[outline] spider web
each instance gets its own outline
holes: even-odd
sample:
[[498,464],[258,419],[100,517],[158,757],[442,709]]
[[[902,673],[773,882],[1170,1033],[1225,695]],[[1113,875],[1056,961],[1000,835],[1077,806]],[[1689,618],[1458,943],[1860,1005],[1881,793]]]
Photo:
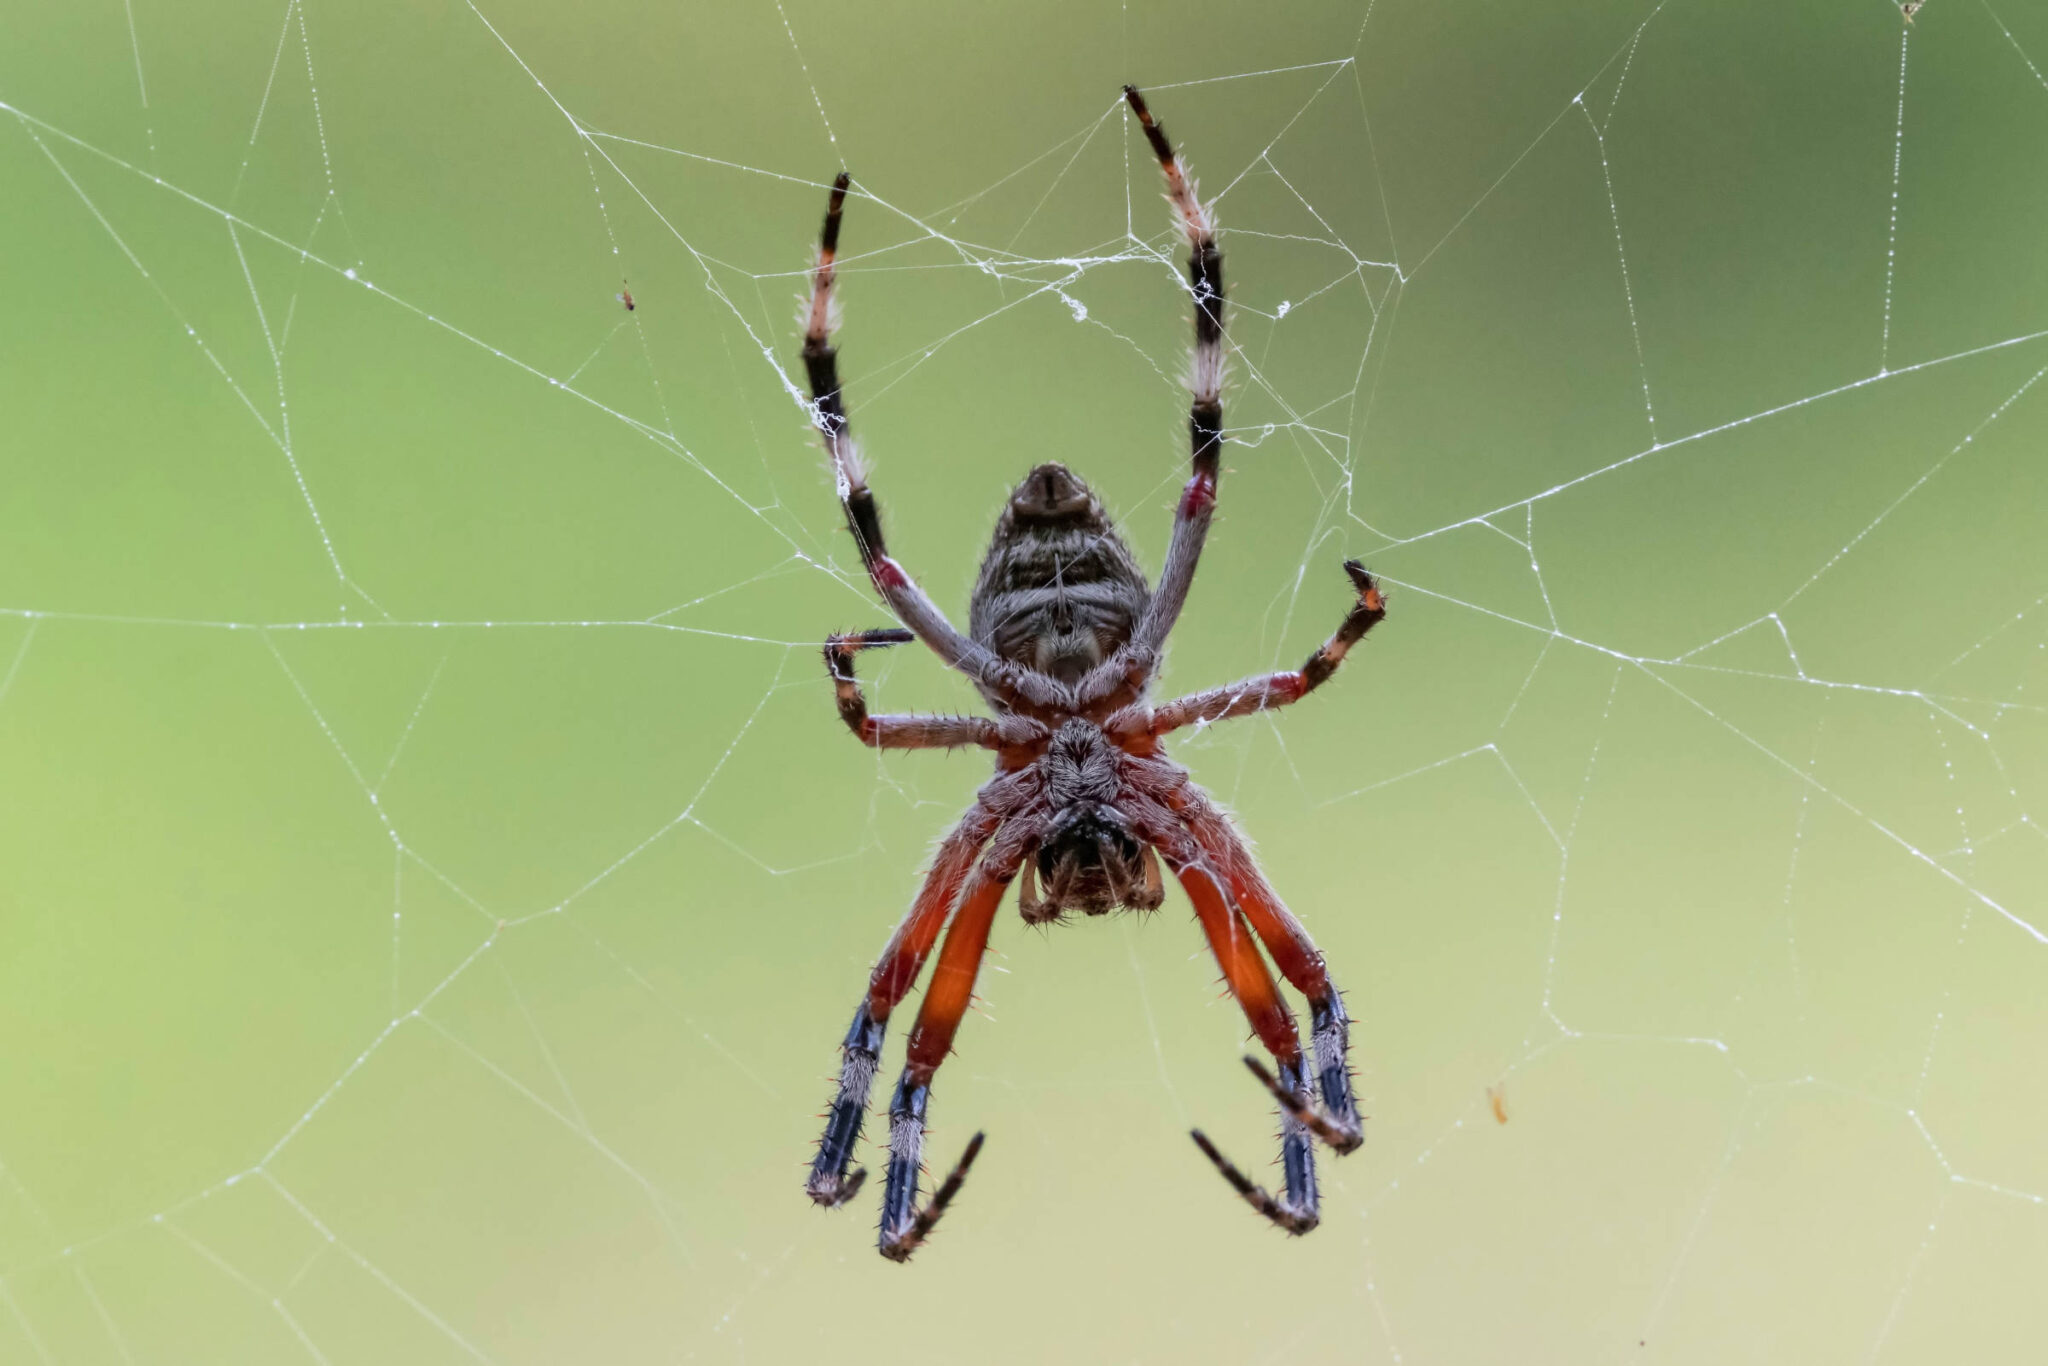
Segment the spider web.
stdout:
[[[1970,0],[1924,6],[1623,3],[1532,10],[1374,0],[1297,15],[1090,8],[1006,20],[941,6],[879,16],[789,2],[658,16],[636,6],[219,4],[202,13],[138,1],[18,16],[0,74],[7,492],[0,566],[0,1359],[38,1362],[886,1359],[1911,1361],[2020,1355],[2042,1339],[2048,1208],[2039,1053],[2048,1019],[2044,502],[2048,24]],[[1186,735],[1175,752],[1234,808],[1350,994],[1368,1146],[1324,1167],[1324,1228],[1285,1243],[1234,1203],[1183,1137],[1197,1123],[1259,1172],[1273,1121],[1235,1060],[1246,1033],[1182,909],[1027,934],[1007,916],[934,1107],[936,1161],[984,1127],[990,1148],[910,1288],[871,1252],[866,1209],[818,1215],[799,1193],[835,1043],[923,853],[983,776],[978,759],[863,752],[838,726],[815,653],[826,630],[879,624],[803,419],[791,313],[831,172],[853,167],[843,278],[848,395],[899,554],[958,613],[999,494],[1034,461],[1064,458],[1096,485],[1155,567],[1186,458],[1178,244],[1116,90],[1138,80],[1217,201],[1231,288],[1230,442],[1220,519],[1170,662],[1170,693],[1298,662],[1342,615],[1348,554],[1391,586],[1392,616],[1326,691],[1297,710]],[[963,709],[972,691],[914,650],[866,668],[878,709]]]

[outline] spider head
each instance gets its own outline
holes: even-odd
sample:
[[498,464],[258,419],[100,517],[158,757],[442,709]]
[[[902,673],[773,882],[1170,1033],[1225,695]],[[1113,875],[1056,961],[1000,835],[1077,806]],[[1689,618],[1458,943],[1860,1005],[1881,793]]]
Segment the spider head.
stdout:
[[1132,894],[1143,884],[1142,848],[1121,812],[1111,804],[1083,801],[1063,809],[1037,851],[1037,868],[1045,886],[1045,900],[1050,907],[1080,910],[1097,916],[1124,904],[1135,904],[1139,899]]

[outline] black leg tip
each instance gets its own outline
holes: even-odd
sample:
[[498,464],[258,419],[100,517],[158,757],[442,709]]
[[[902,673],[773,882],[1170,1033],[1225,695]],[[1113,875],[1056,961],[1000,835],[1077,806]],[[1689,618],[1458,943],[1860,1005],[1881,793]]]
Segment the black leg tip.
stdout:
[[1280,1106],[1283,1112],[1321,1139],[1338,1155],[1350,1154],[1364,1144],[1363,1126],[1354,1121],[1334,1120],[1320,1113],[1302,1098],[1290,1094],[1270,1071],[1255,1056],[1245,1055],[1242,1061]]
[[985,1131],[977,1131],[970,1140],[950,1173],[924,1209],[882,1234],[878,1241],[878,1252],[891,1262],[904,1263],[927,1240],[937,1223],[961,1188],[985,1141]]
[[1301,1101],[1288,1093],[1281,1085],[1273,1073],[1255,1056],[1248,1054],[1243,1056],[1242,1061],[1250,1072],[1284,1109],[1298,1118],[1306,1107]]
[[1271,1223],[1291,1236],[1298,1236],[1317,1227],[1318,1217],[1313,1208],[1302,1209],[1285,1200],[1277,1199],[1250,1179],[1223,1155],[1200,1129],[1190,1129],[1190,1137],[1235,1192]]
[[1198,1148],[1233,1188],[1241,1195],[1250,1197],[1255,1187],[1221,1152],[1202,1130],[1196,1128],[1189,1131],[1191,1138]]
[[807,1186],[807,1192],[815,1203],[822,1208],[829,1209],[837,1208],[854,1198],[863,1186],[867,1176],[865,1167],[854,1169],[849,1175],[833,1179],[813,1179]]

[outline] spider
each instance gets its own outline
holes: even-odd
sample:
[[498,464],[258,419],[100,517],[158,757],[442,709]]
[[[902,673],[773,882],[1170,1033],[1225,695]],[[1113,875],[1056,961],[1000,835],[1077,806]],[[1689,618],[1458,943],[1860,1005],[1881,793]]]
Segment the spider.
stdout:
[[[1145,695],[1185,601],[1214,511],[1222,450],[1223,292],[1214,218],[1137,88],[1123,91],[1160,165],[1173,214],[1188,245],[1195,346],[1190,370],[1192,463],[1157,586],[1151,586],[1099,500],[1079,477],[1058,462],[1038,465],[1016,486],[999,518],[970,603],[969,634],[960,633],[887,551],[877,504],[849,429],[833,343],[836,251],[849,175],[834,180],[807,304],[803,350],[815,419],[834,468],[839,496],[871,582],[902,626],[828,637],[823,652],[842,720],[863,743],[878,749],[982,748],[994,752],[997,772],[942,844],[914,901],[879,958],[843,1043],[839,1082],[806,1186],[816,1204],[835,1208],[855,1196],[867,1173],[851,1167],[889,1018],[946,930],[891,1101],[879,1247],[883,1257],[903,1262],[925,1241],[959,1189],[984,1140],[977,1132],[946,1179],[920,1209],[918,1190],[931,1085],[966,1010],[997,908],[1014,879],[1022,918],[1042,925],[1070,911],[1155,910],[1163,901],[1162,859],[1188,896],[1225,980],[1277,1069],[1244,1059],[1279,1104],[1284,1193],[1276,1197],[1247,1177],[1197,1129],[1190,1136],[1230,1185],[1261,1214],[1291,1235],[1311,1231],[1320,1218],[1312,1136],[1347,1154],[1364,1141],[1347,1062],[1348,1018],[1318,949],[1268,884],[1234,825],[1164,752],[1161,738],[1178,729],[1290,705],[1324,683],[1386,610],[1376,582],[1355,560],[1344,563],[1356,598],[1339,628],[1302,666],[1153,706]],[[861,650],[921,641],[976,684],[994,716],[870,715],[853,666]],[[1312,1011],[1313,1063],[1257,946],[1260,942]],[[1311,1072],[1322,1104],[1310,1101]]]

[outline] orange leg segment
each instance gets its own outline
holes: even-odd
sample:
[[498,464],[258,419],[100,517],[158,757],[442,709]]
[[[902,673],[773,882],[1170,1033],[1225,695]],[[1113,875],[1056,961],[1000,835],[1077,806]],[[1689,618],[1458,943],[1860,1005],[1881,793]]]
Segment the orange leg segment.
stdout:
[[871,977],[866,1009],[877,1022],[886,1021],[891,1011],[914,984],[984,844],[996,827],[997,817],[978,806],[940,848],[926,879],[911,907],[878,960]]
[[1295,1022],[1260,954],[1257,943],[1228,898],[1216,876],[1205,864],[1186,864],[1174,870],[1189,897],[1225,979],[1262,1043],[1280,1064],[1299,1064],[1302,1055]]
[[886,1170],[879,1249],[890,1260],[904,1261],[921,1245],[954,1195],[981,1146],[981,1135],[975,1135],[953,1172],[924,1211],[916,1207],[931,1079],[951,1050],[953,1038],[970,1001],[996,911],[1023,856],[1024,848],[1013,840],[1001,840],[969,878],[936,963],[908,1043],[906,1064],[890,1104],[890,1151]]
[[1218,869],[1237,902],[1286,979],[1312,1001],[1329,991],[1323,959],[1302,925],[1265,880],[1242,841],[1217,810],[1189,785],[1167,796],[1167,805],[1183,819],[1211,864]]
[[1225,979],[1260,1039],[1278,1063],[1278,1078],[1269,1085],[1281,1103],[1281,1161],[1285,1182],[1285,1197],[1275,1198],[1232,1165],[1199,1129],[1190,1136],[1246,1201],[1287,1232],[1298,1234],[1314,1228],[1318,1220],[1318,1193],[1311,1140],[1299,1114],[1305,1094],[1303,1054],[1293,1018],[1266,967],[1255,940],[1221,882],[1204,862],[1168,859],[1193,904]]
[[[1339,995],[1329,980],[1323,957],[1303,927],[1262,876],[1249,849],[1228,822],[1191,783],[1166,796],[1167,804],[1184,822],[1208,860],[1219,870],[1232,895],[1286,979],[1309,1000],[1314,1045],[1316,1077],[1328,1117],[1301,1110],[1295,1115],[1341,1154],[1353,1151],[1363,1143],[1364,1131],[1352,1090],[1348,1059],[1348,1018]],[[1284,1106],[1288,1103],[1287,1091],[1268,1083]]]
[[890,1012],[913,985],[982,848],[997,829],[1001,817],[987,804],[979,800],[942,844],[917,895],[873,969],[868,989],[843,1040],[840,1080],[805,1188],[815,1202],[830,1208],[844,1203],[857,1193],[865,1179],[865,1170],[852,1168],[853,1156],[864,1122],[868,1097],[878,1065]]
[[926,1083],[951,1050],[952,1041],[970,1000],[996,912],[1009,884],[1009,877],[997,878],[984,866],[965,891],[928,985],[908,1045],[908,1065]]

